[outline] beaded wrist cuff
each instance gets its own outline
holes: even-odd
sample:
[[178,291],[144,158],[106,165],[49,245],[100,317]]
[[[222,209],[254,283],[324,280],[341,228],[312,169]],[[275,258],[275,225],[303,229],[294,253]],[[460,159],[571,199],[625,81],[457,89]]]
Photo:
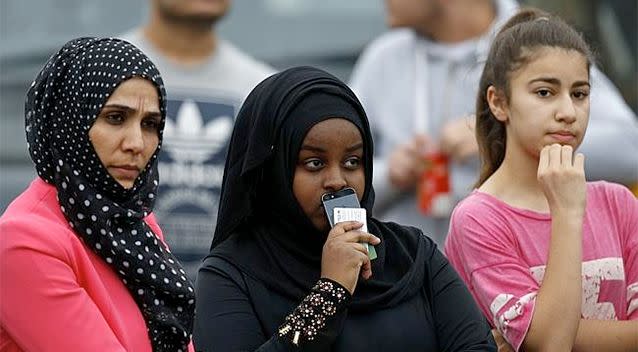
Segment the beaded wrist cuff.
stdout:
[[284,322],[280,327],[278,331],[280,337],[285,337],[290,339],[295,346],[306,341],[312,341],[320,330],[325,327],[326,320],[335,315],[339,309],[348,302],[352,295],[342,286],[336,282],[322,277],[313,288],[310,293],[293,312],[286,317]]

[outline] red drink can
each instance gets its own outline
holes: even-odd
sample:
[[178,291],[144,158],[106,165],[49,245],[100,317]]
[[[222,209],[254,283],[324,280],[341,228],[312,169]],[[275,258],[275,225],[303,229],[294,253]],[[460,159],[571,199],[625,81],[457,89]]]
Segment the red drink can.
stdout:
[[425,170],[421,176],[417,189],[417,201],[419,209],[423,214],[431,216],[449,216],[452,207],[449,171],[449,161],[447,156],[440,152],[431,152],[424,155]]

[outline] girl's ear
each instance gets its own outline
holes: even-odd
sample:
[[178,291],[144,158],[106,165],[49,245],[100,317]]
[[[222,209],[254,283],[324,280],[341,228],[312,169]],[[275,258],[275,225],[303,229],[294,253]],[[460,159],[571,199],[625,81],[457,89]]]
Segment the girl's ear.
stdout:
[[502,92],[498,91],[494,86],[490,85],[487,89],[486,95],[487,101],[489,105],[490,110],[496,119],[502,122],[506,122],[509,116],[508,111],[508,107],[507,103],[506,98]]

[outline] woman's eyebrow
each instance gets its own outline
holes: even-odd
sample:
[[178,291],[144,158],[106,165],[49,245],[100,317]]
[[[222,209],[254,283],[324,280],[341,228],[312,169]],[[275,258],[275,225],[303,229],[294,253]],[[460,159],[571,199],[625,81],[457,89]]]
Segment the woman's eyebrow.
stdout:
[[555,85],[560,85],[561,83],[561,81],[559,79],[551,77],[538,77],[540,78],[536,78],[529,81],[529,85],[530,84],[538,82],[544,82],[549,83]]
[[[557,78],[549,77],[541,77],[530,80],[529,83],[530,84],[538,82],[543,82],[559,86],[561,85],[561,81]],[[586,86],[590,86],[590,83],[587,81],[577,81],[572,84],[572,87]]]
[[106,103],[103,108],[116,108],[125,110],[129,111],[134,109],[126,105],[114,103]]
[[[112,109],[119,109],[124,110],[128,112],[136,111],[137,110],[127,105],[112,103],[104,105],[103,109],[107,108]],[[148,112],[143,116],[147,118],[149,117],[152,118],[157,118],[157,117],[161,118],[161,113],[158,111],[150,111],[152,112]]]
[[363,142],[360,142],[352,146],[347,148],[346,151],[348,152],[352,152],[356,150],[364,148],[363,147]]
[[585,86],[589,87],[591,86],[589,82],[587,81],[577,81],[572,84],[572,87],[576,87]]
[[[312,152],[324,153],[328,151],[324,148],[307,144],[305,144],[299,149],[301,150],[314,151]],[[363,148],[363,142],[359,142],[354,145],[351,146],[346,149],[346,152],[350,152]]]
[[326,149],[316,146],[305,144],[299,149],[302,150],[306,150],[321,153],[325,153],[326,151]]

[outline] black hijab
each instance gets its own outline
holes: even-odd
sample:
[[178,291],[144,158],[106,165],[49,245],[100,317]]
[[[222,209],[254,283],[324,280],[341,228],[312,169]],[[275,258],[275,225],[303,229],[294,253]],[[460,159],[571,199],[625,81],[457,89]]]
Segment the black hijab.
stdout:
[[[364,145],[365,190],[360,204],[371,214],[374,198],[372,183],[372,164],[373,144],[367,117],[358,99],[344,83],[326,72],[310,67],[299,67],[286,70],[263,81],[249,95],[239,113],[232,136],[226,163],[217,225],[209,256],[222,258],[265,285],[285,296],[301,301],[320,277],[322,248],[328,234],[316,229],[300,207],[292,191],[292,183],[299,150],[307,132],[318,122],[335,117],[343,118],[354,124],[360,131]],[[423,236],[419,230],[368,218],[368,230],[383,241],[376,247],[378,256],[373,262],[373,278],[359,282],[349,309],[361,311],[391,307],[413,296],[423,287],[425,258]]]
[[[70,226],[86,245],[105,261],[118,274],[139,307],[145,320],[154,351],[185,351],[190,340],[194,310],[194,290],[180,265],[143,219],[151,213],[158,184],[157,159],[161,144],[166,112],[166,97],[162,79],[154,64],[136,47],[122,40],[110,38],[79,38],[69,42],[50,58],[29,89],[25,103],[26,128],[29,151],[39,176],[57,189],[59,205]],[[152,83],[157,89],[160,99],[161,125],[159,131],[159,146],[130,189],[125,189],[109,174],[96,153],[88,134],[103,106],[118,85],[133,77],[141,77]]]

